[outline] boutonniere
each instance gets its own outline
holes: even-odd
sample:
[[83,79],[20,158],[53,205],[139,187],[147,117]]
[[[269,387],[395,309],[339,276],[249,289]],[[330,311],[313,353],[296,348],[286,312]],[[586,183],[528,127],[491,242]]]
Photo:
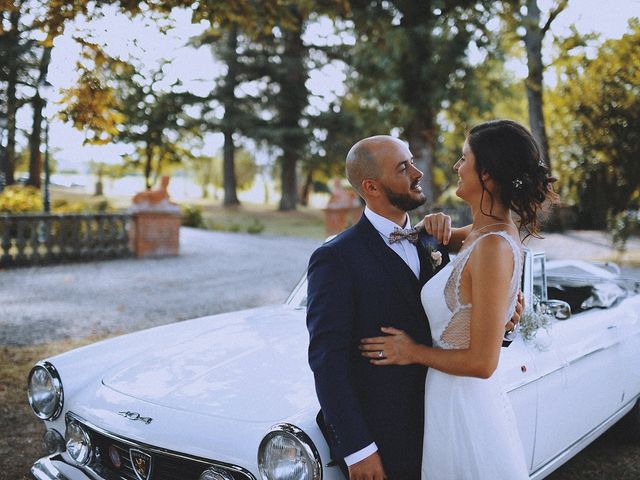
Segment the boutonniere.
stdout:
[[442,253],[436,249],[430,244],[428,244],[426,248],[427,248],[427,253],[429,257],[429,259],[431,263],[432,269],[434,269],[441,265],[442,261]]

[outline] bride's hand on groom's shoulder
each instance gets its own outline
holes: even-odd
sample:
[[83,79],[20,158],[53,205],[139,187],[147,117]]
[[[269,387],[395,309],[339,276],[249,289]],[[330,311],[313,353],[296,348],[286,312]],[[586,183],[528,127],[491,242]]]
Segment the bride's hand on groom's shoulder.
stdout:
[[382,327],[381,330],[386,336],[365,338],[361,340],[359,348],[363,356],[369,358],[371,363],[375,365],[408,365],[414,363],[413,356],[413,352],[417,344],[413,339],[402,330],[391,327]]
[[448,245],[452,232],[451,217],[441,212],[426,215],[415,227],[417,229],[423,229],[437,240],[437,242],[444,245]]

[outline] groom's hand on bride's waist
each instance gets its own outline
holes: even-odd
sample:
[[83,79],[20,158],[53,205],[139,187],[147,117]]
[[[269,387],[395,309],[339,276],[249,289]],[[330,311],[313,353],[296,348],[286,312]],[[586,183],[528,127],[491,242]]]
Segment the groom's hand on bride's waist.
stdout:
[[376,452],[360,461],[350,466],[349,467],[349,480],[383,480],[387,479],[382,463],[381,458],[378,452]]
[[522,314],[524,310],[524,296],[520,290],[517,295],[517,300],[514,312],[509,322],[505,326],[505,330],[507,334],[511,333],[519,323]]

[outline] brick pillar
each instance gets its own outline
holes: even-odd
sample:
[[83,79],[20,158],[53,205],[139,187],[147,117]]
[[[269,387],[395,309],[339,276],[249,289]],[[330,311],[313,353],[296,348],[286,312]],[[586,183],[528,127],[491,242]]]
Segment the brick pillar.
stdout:
[[132,220],[129,226],[130,247],[137,257],[175,256],[179,254],[179,231],[181,224],[181,214],[161,212],[137,212],[132,215]]
[[342,208],[330,207],[324,209],[325,215],[325,226],[327,235],[331,235],[339,233],[348,227],[358,222],[362,214],[364,209],[361,205],[357,207]]

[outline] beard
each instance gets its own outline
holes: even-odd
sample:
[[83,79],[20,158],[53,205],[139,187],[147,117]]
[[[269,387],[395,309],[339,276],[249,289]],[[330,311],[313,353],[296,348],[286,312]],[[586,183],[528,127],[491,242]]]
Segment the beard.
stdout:
[[422,205],[426,202],[426,198],[424,194],[420,193],[419,197],[414,197],[407,193],[396,193],[384,185],[381,186],[390,204],[403,211],[408,212]]

